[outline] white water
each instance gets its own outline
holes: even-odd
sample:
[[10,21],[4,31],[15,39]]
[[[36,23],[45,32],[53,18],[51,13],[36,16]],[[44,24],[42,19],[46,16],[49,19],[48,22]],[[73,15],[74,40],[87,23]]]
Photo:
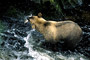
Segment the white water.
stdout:
[[[20,35],[19,37],[17,34],[16,35],[14,30],[16,29],[13,29],[14,32],[10,32],[12,31],[8,30],[6,31],[9,32],[14,33],[14,38],[15,37],[19,38],[19,39],[24,39],[26,41],[25,46],[26,47],[29,49],[27,53],[27,50],[23,51],[18,51],[12,50],[8,51],[7,49],[3,50],[0,50],[0,60],[90,60],[90,59],[87,58],[82,54],[74,52],[71,52],[71,54],[67,55],[62,54],[64,53],[58,52],[49,51],[41,47],[38,47],[38,44],[39,46],[42,42],[41,41],[43,41],[41,35],[40,35],[36,33],[34,33],[40,37],[38,37],[34,36],[34,38],[32,33],[35,32],[35,29],[33,29],[27,32],[28,35],[27,36],[23,38],[24,37],[20,38]],[[11,49],[8,44],[7,42],[6,46],[9,50],[9,47]],[[83,27],[81,28],[87,29],[87,27],[87,25],[86,25]],[[85,33],[83,34],[87,34],[90,35],[90,33],[83,32]],[[40,39],[40,41],[41,42],[36,42],[36,40],[37,40]],[[88,28],[89,31],[90,29],[90,28]],[[35,47],[38,49],[33,48]],[[43,50],[45,51],[42,51]]]
[[[24,46],[28,48],[28,52],[27,50],[22,51],[18,51],[12,50],[8,51],[6,48],[5,52],[4,50],[0,50],[0,60],[90,60],[90,59],[87,58],[82,54],[70,51],[71,53],[72,54],[65,55],[63,54],[67,52],[62,53],[62,51],[60,52],[56,52],[50,51],[46,49],[45,49],[40,46],[43,40],[44,40],[41,35],[36,32],[35,29],[31,29],[33,30],[27,31],[28,36],[27,34],[27,36],[23,38],[24,37],[20,38],[17,34],[14,34],[15,37],[22,39],[24,39],[26,42]],[[9,43],[5,44],[7,45],[7,48],[10,48],[8,46],[7,44]],[[88,28],[86,26],[83,28]],[[40,41],[38,41],[39,38]],[[10,32],[9,29],[8,31]],[[85,32],[84,33],[85,35]]]
[[[28,35],[26,37],[22,38],[26,41],[25,46],[26,47],[28,48],[28,52],[27,50],[22,51],[18,51],[12,50],[8,51],[7,48],[4,52],[4,50],[1,51],[0,49],[0,60],[90,60],[90,59],[86,58],[84,55],[79,53],[69,51],[71,52],[71,54],[65,55],[61,52],[56,52],[50,51],[39,46],[42,42],[42,36],[37,33],[36,33],[35,29],[33,29],[27,32]],[[40,41],[39,42],[35,41],[37,40],[40,39]],[[35,33],[35,36],[32,34]],[[19,36],[14,35],[17,37]],[[66,53],[65,51],[64,53]],[[37,36],[39,37],[36,37]]]
[[[35,32],[35,29],[30,30],[28,33],[27,31],[28,35],[28,36],[23,39],[26,41],[25,46],[26,47],[29,49],[29,52],[27,53],[29,57],[30,56],[34,58],[30,60],[89,60],[85,58],[87,57],[84,57],[84,55],[75,53],[76,54],[68,55],[70,56],[65,56],[59,52],[55,52],[55,53],[51,51],[46,50],[44,50],[48,52],[41,52],[34,49],[33,48],[34,45],[32,44],[39,44],[35,42],[33,36],[32,38],[32,33]],[[37,46],[36,45],[36,47],[37,47]],[[51,55],[50,56],[50,54],[51,54]]]
[[36,51],[32,49],[33,47],[32,43],[34,42],[32,36],[32,32],[36,30],[34,29],[30,30],[30,31],[27,37],[24,38],[25,42],[26,41],[25,45],[29,50],[28,56],[29,55],[35,59],[33,60],[53,60],[53,58],[52,58],[45,53],[43,53]]

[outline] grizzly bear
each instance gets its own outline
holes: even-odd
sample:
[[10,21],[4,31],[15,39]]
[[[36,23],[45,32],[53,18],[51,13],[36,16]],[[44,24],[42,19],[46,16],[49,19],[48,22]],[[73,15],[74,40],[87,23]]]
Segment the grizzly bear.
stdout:
[[42,19],[42,14],[40,13],[38,13],[38,16],[32,16],[27,18],[28,21],[25,21],[28,22],[29,21],[30,22],[33,29],[35,29],[41,33],[44,37],[46,41],[52,43],[52,44],[56,44],[57,42],[61,42],[65,43],[67,47],[72,48],[74,48],[77,44],[78,43],[80,42],[82,35],[82,30],[77,23],[76,23],[72,21],[57,21],[59,22],[55,21],[48,21],[43,18]]

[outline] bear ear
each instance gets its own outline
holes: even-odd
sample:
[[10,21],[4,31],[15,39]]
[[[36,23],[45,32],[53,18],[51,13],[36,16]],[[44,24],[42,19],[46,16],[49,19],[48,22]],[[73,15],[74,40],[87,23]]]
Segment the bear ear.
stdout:
[[42,17],[42,13],[38,13],[38,16],[39,18]]

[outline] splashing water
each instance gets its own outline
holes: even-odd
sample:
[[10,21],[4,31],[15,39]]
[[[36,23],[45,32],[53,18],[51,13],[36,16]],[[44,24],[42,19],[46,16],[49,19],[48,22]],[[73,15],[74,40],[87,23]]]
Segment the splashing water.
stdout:
[[[86,54],[85,49],[89,49],[88,48],[84,46],[85,44],[89,41],[85,41],[87,42],[85,43],[83,40],[80,47],[79,45],[80,48],[78,48],[80,52],[81,51],[82,51],[82,55],[81,53],[77,51],[77,48],[76,51],[72,52],[72,51],[60,51],[54,52],[51,50],[45,49],[41,46],[45,46],[41,43],[45,41],[42,36],[42,35],[36,32],[35,29],[31,29],[30,27],[30,30],[27,26],[23,26],[23,23],[21,27],[20,21],[19,23],[16,24],[16,22],[14,27],[14,24],[12,28],[14,29],[8,29],[3,36],[8,37],[12,38],[11,39],[11,41],[9,38],[5,40],[6,44],[6,48],[7,47],[6,50],[0,50],[0,60],[86,60],[90,60],[90,59],[89,59],[85,56],[83,55],[85,52]],[[82,27],[82,29],[85,29],[84,33],[85,37],[84,38],[90,41],[90,37],[89,39],[90,34],[89,29],[90,31],[90,26],[85,25],[85,26]],[[25,47],[28,49],[24,50],[23,49],[20,51],[15,51],[20,49],[18,49],[19,48],[20,48],[21,46],[21,48]],[[25,44],[21,42],[25,41],[27,42]],[[17,49],[15,50],[12,50],[12,48],[17,48]],[[7,49],[10,49],[9,52]],[[87,52],[89,51],[90,51],[90,50],[86,50],[88,51]],[[84,44],[83,46],[83,41],[84,43]],[[68,54],[67,52],[68,52],[70,53]],[[46,48],[48,48],[47,46]],[[26,36],[23,36],[24,35]]]
[[[29,38],[32,39],[32,37],[31,33],[36,30],[34,29],[30,30],[30,33],[28,32],[26,32],[30,34],[27,35],[28,36],[23,39],[26,41],[25,46],[28,47],[29,47],[29,40],[28,42]],[[31,41],[31,40],[30,39],[30,41]]]
[[[28,56],[29,55],[35,58],[33,59],[35,60],[53,60],[53,58],[49,58],[51,57],[47,55],[44,53],[40,53],[42,52],[35,51],[31,48],[33,48],[33,45],[31,45],[32,43],[31,44],[28,42],[32,42],[33,38],[32,37],[32,32],[36,31],[34,30],[36,29],[32,29],[32,31],[31,29],[27,37],[24,38],[25,42],[26,41],[25,45],[29,50]],[[29,40],[30,40],[31,41],[29,41]]]
[[[32,59],[35,60],[89,60],[85,58],[87,57],[83,57],[85,56],[82,54],[77,53],[73,54],[73,53],[68,56],[65,56],[59,52],[55,52],[55,53],[51,51],[45,50],[44,51],[44,52],[39,51],[34,49],[33,46],[34,48],[34,44],[38,44],[34,41],[34,39],[32,35],[33,32],[35,32],[35,29],[33,29],[28,32],[26,33],[28,33],[27,37],[24,38],[25,42],[26,41],[25,45],[29,50],[28,55],[34,58]],[[39,49],[41,49],[40,46]],[[35,47],[37,47],[36,45]]]

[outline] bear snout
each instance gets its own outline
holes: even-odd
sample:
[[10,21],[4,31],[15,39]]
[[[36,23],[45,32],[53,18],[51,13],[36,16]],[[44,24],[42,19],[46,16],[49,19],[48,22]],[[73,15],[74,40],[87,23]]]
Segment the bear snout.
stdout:
[[27,17],[27,20],[34,19],[34,17]]
[[27,17],[27,21],[28,20],[32,17]]
[[29,22],[31,17],[27,17],[25,21],[23,22],[25,23]]

